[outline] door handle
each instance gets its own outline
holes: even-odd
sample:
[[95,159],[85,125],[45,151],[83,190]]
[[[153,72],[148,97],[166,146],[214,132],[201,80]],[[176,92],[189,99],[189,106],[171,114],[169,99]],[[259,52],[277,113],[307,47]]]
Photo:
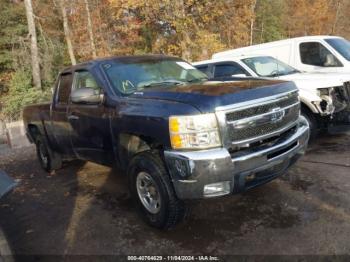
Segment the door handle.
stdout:
[[77,120],[80,118],[78,116],[74,115],[69,115],[68,118],[68,120]]

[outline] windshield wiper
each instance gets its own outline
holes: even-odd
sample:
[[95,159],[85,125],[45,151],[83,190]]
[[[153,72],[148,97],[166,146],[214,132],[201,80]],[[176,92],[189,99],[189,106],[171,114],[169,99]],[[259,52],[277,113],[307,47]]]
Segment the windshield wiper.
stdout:
[[286,73],[279,72],[277,73],[278,72],[265,76],[268,77],[276,77],[286,75]]
[[149,87],[163,85],[180,85],[185,84],[185,82],[177,80],[164,80],[166,81],[154,82],[150,83],[137,87],[140,88]]
[[296,69],[293,70],[288,72],[287,74],[291,74],[300,73],[300,71]]
[[195,78],[187,81],[188,83],[199,82],[203,81],[207,81],[210,79],[206,77],[201,77],[203,78]]
[[277,74],[277,72],[267,76],[268,77],[275,77],[287,75],[292,74],[298,73],[301,71],[294,69],[296,70],[292,70],[288,72],[278,72]]

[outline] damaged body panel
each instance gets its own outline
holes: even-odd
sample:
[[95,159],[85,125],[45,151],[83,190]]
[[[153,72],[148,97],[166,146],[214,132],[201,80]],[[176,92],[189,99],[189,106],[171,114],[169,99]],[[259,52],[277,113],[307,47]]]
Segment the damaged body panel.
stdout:
[[293,81],[299,90],[299,94],[301,103],[301,114],[308,120],[311,131],[311,135],[314,139],[319,130],[338,125],[348,125],[350,130],[349,107],[350,107],[349,90],[349,85],[350,77],[348,74],[328,73],[310,73],[302,72],[286,64],[271,56],[251,54],[238,54],[235,56],[222,57],[194,63],[194,65],[214,80],[231,81],[235,79],[237,74],[241,77],[242,74],[249,78],[254,77],[257,79],[275,79]]

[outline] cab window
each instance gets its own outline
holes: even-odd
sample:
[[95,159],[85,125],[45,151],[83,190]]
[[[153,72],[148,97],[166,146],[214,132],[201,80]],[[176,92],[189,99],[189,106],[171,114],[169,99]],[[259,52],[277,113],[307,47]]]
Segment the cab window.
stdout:
[[238,75],[247,75],[246,71],[239,65],[236,63],[231,63],[227,64],[219,64],[215,65],[214,77],[216,78],[221,77],[228,77]]
[[97,91],[101,89],[100,88],[97,83],[93,76],[90,72],[86,71],[76,71],[74,77],[74,91],[75,89],[86,88],[91,88],[97,90]]
[[196,65],[195,67],[200,71],[207,75],[208,77],[212,77],[209,71],[209,66],[207,65]]
[[63,105],[67,104],[69,99],[70,94],[72,85],[72,75],[71,73],[68,73],[60,75],[58,86],[57,99],[57,103]]
[[321,43],[317,42],[306,42],[300,44],[300,58],[302,63],[304,64],[317,66],[324,67],[338,67],[342,66],[341,62],[324,46]]

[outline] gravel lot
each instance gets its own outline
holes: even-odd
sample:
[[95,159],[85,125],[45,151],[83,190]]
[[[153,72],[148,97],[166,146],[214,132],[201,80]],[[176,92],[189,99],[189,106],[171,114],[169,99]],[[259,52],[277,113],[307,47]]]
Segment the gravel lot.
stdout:
[[193,210],[191,216],[174,230],[167,232],[160,232],[149,227],[140,220],[127,193],[125,177],[116,170],[91,163],[76,161],[52,175],[47,174],[40,169],[33,147],[11,151],[0,151],[0,168],[20,181],[20,185],[15,191],[0,202],[0,223],[8,236],[15,253],[22,255],[112,255],[120,254],[161,255],[236,255],[257,254],[261,255],[282,254],[307,255],[313,254],[322,255],[350,254],[350,135],[341,136],[321,137],[319,140],[288,174],[268,184],[240,195],[193,203]]

